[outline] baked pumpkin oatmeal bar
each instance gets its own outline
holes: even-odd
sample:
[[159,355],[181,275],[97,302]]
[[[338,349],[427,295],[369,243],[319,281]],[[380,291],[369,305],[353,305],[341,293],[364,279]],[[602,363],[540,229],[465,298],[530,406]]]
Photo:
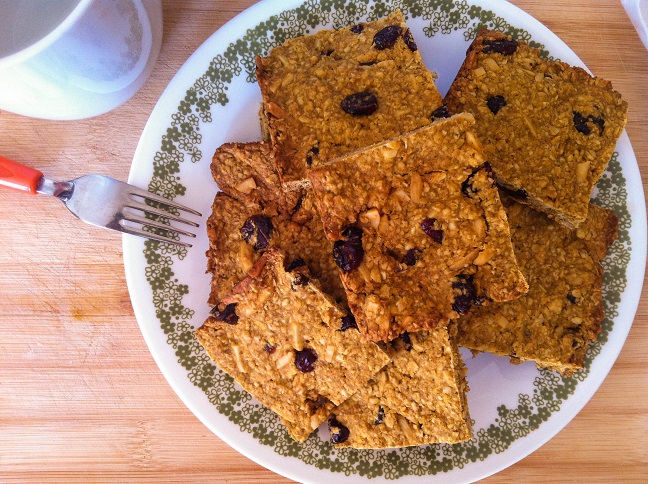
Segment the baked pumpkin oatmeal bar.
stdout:
[[267,57],[257,57],[257,77],[264,103],[264,124],[268,129],[275,152],[275,162],[282,182],[289,188],[308,184],[308,171],[329,160],[357,149],[401,134],[429,123],[433,112],[442,104],[442,98],[434,84],[435,76],[424,65],[413,38],[401,13],[397,11],[378,21],[363,23],[338,30],[324,30],[311,35],[292,39],[272,49]]
[[314,204],[314,198],[311,190],[283,191],[272,162],[272,154],[267,143],[229,143],[217,148],[212,161],[212,175],[222,191],[216,195],[207,224],[207,231],[210,244],[207,254],[208,262],[208,271],[212,276],[212,288],[209,303],[215,305],[242,279],[267,247],[274,246],[285,251],[289,260],[301,258],[307,263],[314,276],[320,280],[324,290],[345,305],[346,297],[335,263],[330,256],[332,246],[325,236],[321,221]]
[[587,350],[600,334],[603,317],[602,290],[603,270],[600,263],[617,236],[618,219],[611,211],[594,205],[590,205],[587,218],[577,229],[571,230],[524,205],[509,200],[506,204],[514,249],[521,269],[529,285],[529,292],[517,300],[505,303],[494,303],[486,307],[476,308],[469,314],[458,320],[458,344],[478,352],[487,352],[510,357],[513,362],[535,361],[537,367],[550,369],[569,375],[583,367]]
[[466,368],[451,337],[456,328],[454,324],[418,333],[404,333],[389,346],[393,360],[372,378],[369,383],[334,410],[328,422],[332,441],[336,447],[371,448],[383,448],[400,447],[442,442],[455,443],[467,440],[472,437],[471,421],[468,410],[466,395],[468,388],[466,381]]
[[471,130],[474,120],[471,114],[461,114],[432,124],[391,140],[358,151],[312,170],[310,177],[326,234],[333,243],[333,257],[339,268],[349,304],[361,330],[372,341],[389,341],[402,333],[434,328],[468,312],[471,306],[514,299],[527,291],[527,285],[516,264],[505,213],[478,140]]
[[574,229],[585,220],[593,187],[607,166],[627,120],[627,104],[606,80],[590,76],[584,69],[541,58],[539,50],[499,32],[482,30],[470,46],[465,60],[444,101],[450,113],[471,112],[476,118],[475,132],[483,144],[485,155],[491,164],[499,186],[517,200],[547,214],[552,218]]
[[376,345],[367,341],[358,331],[346,329],[344,311],[322,291],[317,280],[312,278],[305,265],[289,265],[281,251],[269,247],[246,276],[216,307],[203,326],[195,334],[213,361],[259,401],[280,415],[288,425],[288,430],[296,440],[303,441],[324,421],[334,406],[342,403],[358,390],[389,361],[389,357]]

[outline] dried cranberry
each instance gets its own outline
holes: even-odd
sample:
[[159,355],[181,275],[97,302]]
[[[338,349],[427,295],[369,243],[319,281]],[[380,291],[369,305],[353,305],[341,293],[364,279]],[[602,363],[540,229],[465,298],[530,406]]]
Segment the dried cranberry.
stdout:
[[413,249],[409,249],[405,254],[403,258],[403,263],[404,263],[409,266],[411,266],[415,265],[421,253],[422,252],[418,249],[414,248]]
[[218,306],[214,307],[211,312],[216,320],[224,322],[228,324],[233,325],[237,324],[239,318],[236,313],[236,309],[237,303],[231,303],[226,305],[224,309],[219,310]]
[[356,227],[347,227],[342,233],[344,240],[338,240],[334,242],[333,251],[333,256],[336,263],[341,270],[348,272],[358,267],[362,261],[364,255],[364,251],[362,245],[362,230]]
[[309,284],[310,280],[310,278],[306,275],[302,273],[297,273],[293,280],[291,284],[291,288],[294,292],[298,286],[305,286]]
[[376,50],[382,50],[393,47],[400,36],[402,31],[401,27],[393,25],[385,27],[376,33],[373,39],[373,45]]
[[376,419],[374,422],[375,425],[379,425],[383,423],[384,419],[384,408],[381,406],[379,406],[378,410],[378,414]]
[[306,162],[309,167],[312,166],[313,161],[314,157],[318,155],[319,153],[319,147],[315,145],[316,146],[312,146],[306,154]]
[[444,235],[444,231],[439,229],[434,228],[436,222],[436,218],[427,218],[422,221],[420,225],[422,230],[430,237],[431,237],[434,242],[441,244],[443,241]]
[[276,351],[276,346],[272,345],[271,345],[268,343],[267,342],[264,346],[264,350],[267,354],[271,355],[272,354]]
[[462,182],[461,189],[462,193],[469,198],[473,198],[473,196],[480,192],[480,189],[475,187],[473,184],[473,180],[476,174],[484,169],[494,185],[493,177],[493,173],[492,168],[489,162],[484,162],[483,164],[474,169],[472,173]]
[[578,300],[573,294],[569,293],[566,296],[566,297],[571,304],[575,304],[579,301]]
[[403,36],[404,41],[408,48],[413,52],[417,51],[418,49],[416,42],[414,40],[411,30],[408,28]]
[[333,416],[328,419],[328,424],[331,437],[334,443],[339,444],[346,442],[350,436],[350,432],[348,428],[342,424]]
[[347,113],[356,116],[363,116],[370,115],[378,109],[378,101],[375,95],[367,91],[363,91],[346,96],[340,103],[341,108]]
[[573,121],[575,129],[581,133],[585,135],[591,134],[591,129],[587,122],[595,124],[599,130],[599,134],[602,134],[604,130],[604,121],[602,118],[592,115],[584,116],[580,113],[575,111],[573,113]]
[[504,55],[511,55],[515,53],[519,45],[517,41],[513,40],[503,39],[497,40],[487,40],[483,42],[483,47],[482,51],[485,53],[495,52],[496,53],[500,53]]
[[272,222],[269,217],[262,214],[257,214],[248,218],[240,230],[241,234],[246,242],[252,242],[254,239],[254,249],[257,250],[264,249],[268,247],[273,228]]
[[458,275],[452,285],[452,287],[455,293],[455,299],[452,305],[453,310],[454,310],[461,315],[465,315],[475,303],[478,299],[476,289],[473,282],[473,276]]
[[431,115],[431,119],[438,119],[447,118],[451,117],[451,115],[447,107],[448,106],[443,105],[433,111]]
[[488,98],[487,103],[488,108],[492,113],[496,115],[503,107],[507,105],[506,101],[503,96],[499,95],[493,96]]
[[404,347],[406,351],[411,351],[412,347],[412,343],[410,335],[408,332],[406,332],[401,334],[397,337],[403,342]]
[[319,359],[314,349],[306,348],[300,351],[296,351],[295,358],[295,365],[301,372],[306,373],[314,371],[316,361]]
[[356,24],[350,28],[350,30],[352,33],[359,34],[363,32],[364,30],[364,25],[362,24]]
[[297,258],[288,264],[288,265],[285,270],[286,272],[290,272],[297,268],[302,267],[306,265],[305,261],[301,258]]
[[351,328],[359,329],[358,328],[357,323],[353,314],[350,313],[345,316],[341,318],[341,324],[340,331],[344,332],[345,331]]

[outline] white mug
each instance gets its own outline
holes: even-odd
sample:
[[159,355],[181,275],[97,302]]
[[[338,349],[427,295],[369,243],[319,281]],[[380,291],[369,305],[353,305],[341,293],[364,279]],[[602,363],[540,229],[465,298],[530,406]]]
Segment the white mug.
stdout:
[[56,120],[68,120],[92,117],[114,109],[132,97],[149,77],[159,53],[162,35],[162,11],[161,0],[0,0],[0,109],[31,117]]

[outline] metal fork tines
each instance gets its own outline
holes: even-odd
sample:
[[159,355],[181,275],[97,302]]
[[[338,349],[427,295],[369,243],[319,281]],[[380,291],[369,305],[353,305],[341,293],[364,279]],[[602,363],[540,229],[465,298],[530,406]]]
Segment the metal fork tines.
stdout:
[[[148,201],[156,203],[197,216],[202,216],[198,211],[169,200],[156,194],[128,185],[130,189],[129,199],[124,202],[123,208],[120,212],[122,219],[117,221],[120,231],[154,240],[170,243],[189,248],[193,245],[170,237],[174,235],[182,235],[193,238],[197,237],[194,233],[172,226],[164,221],[174,221],[198,228],[200,224],[165,210],[137,201],[134,197],[142,198],[144,202]],[[153,231],[148,231],[131,224],[138,224],[144,227],[162,230],[170,236],[165,236]],[[162,220],[156,220],[138,215],[130,210],[140,211],[145,215],[158,217]]]
[[[150,239],[190,248],[192,244],[180,240],[180,236],[196,238],[194,233],[171,225],[171,221],[185,224],[192,227],[199,227],[199,224],[178,214],[181,212],[200,217],[200,212],[158,195],[117,180],[101,175],[86,175],[69,182],[55,182],[43,177],[40,181],[37,192],[57,197],[67,206],[70,211],[80,219],[91,224]],[[149,204],[152,203],[177,211],[174,213]]]

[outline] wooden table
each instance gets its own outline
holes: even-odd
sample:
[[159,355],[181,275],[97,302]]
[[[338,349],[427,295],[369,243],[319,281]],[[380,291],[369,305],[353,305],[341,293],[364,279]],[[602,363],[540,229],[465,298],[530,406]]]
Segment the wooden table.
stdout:
[[[200,423],[179,400],[161,374],[146,347],[133,314],[125,281],[120,237],[112,232],[93,229],[67,214],[58,201],[45,197],[18,196],[0,189],[0,459],[0,480],[49,481],[131,480],[135,481],[284,482],[288,481],[237,453]],[[104,173],[125,181],[141,131],[162,91],[191,53],[212,33],[239,12],[253,4],[253,0],[164,1],[164,37],[161,53],[152,77],[132,99],[114,111],[92,119],[70,122],[42,121],[0,111],[0,154],[32,164],[53,178],[68,179],[87,173]],[[567,427],[535,453],[489,479],[493,482],[536,481],[627,481],[648,479],[648,297],[643,297],[625,348],[599,391]],[[627,129],[644,176],[648,174],[648,55],[618,1],[516,0],[517,4],[554,31],[581,57],[595,74],[612,81],[630,105]]]

